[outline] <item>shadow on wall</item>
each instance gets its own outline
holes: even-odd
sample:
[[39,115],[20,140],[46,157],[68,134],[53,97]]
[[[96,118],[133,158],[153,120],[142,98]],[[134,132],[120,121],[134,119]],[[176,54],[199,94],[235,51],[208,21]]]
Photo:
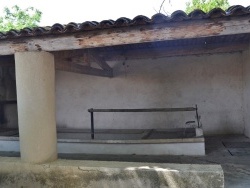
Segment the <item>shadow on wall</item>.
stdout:
[[[62,125],[68,128],[89,128],[90,124],[90,114],[86,111],[90,108],[154,108],[177,107],[193,106],[197,104],[201,115],[204,129],[206,133],[212,134],[223,133],[230,130],[234,133],[243,133],[243,127],[238,125],[243,125],[242,102],[242,61],[241,53],[223,54],[197,56],[192,56],[139,60],[128,60],[116,62],[108,62],[114,69],[114,78],[106,78],[68,73],[57,71],[56,79],[57,119],[59,127]],[[108,115],[98,115],[95,120],[96,124],[101,128],[109,128],[113,129],[126,128],[162,128],[166,125],[170,125],[183,117],[174,114],[170,117],[164,120],[164,115],[154,115],[148,114],[132,116],[126,115],[118,116],[110,114]],[[222,119],[227,118],[227,120]]]

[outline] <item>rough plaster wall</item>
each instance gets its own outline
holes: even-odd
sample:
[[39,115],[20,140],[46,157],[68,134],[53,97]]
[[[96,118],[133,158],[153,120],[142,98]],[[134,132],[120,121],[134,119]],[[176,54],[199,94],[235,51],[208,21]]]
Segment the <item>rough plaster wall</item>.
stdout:
[[245,51],[244,50],[242,58],[243,60],[243,89],[244,87],[243,94],[243,101],[244,117],[245,127],[244,134],[249,137],[250,137],[250,101],[250,49],[249,49]]
[[[232,54],[223,54],[199,56],[176,57],[145,60],[138,60],[113,63],[115,73],[114,78],[106,78],[56,71],[56,78],[57,121],[58,127],[79,128],[90,128],[90,116],[86,109],[91,108],[147,108],[176,107],[193,106],[197,103],[202,119],[203,127],[206,135],[211,134],[243,133],[242,92],[242,60],[241,53],[236,53]],[[136,128],[152,128],[183,127],[185,121],[194,119],[194,113],[189,112],[185,113],[139,113],[135,114],[129,113],[95,113],[95,124],[96,128],[113,128],[117,129]]]

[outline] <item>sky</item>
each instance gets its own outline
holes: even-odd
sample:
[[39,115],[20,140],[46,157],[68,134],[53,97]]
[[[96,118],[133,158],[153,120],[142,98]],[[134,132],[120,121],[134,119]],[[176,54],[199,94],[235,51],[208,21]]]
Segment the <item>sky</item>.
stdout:
[[[131,19],[138,15],[144,15],[150,17],[159,11],[160,6],[163,0],[0,0],[0,11],[1,13],[4,7],[11,7],[17,5],[22,8],[26,8],[30,6],[34,7],[38,9],[43,13],[41,21],[39,25],[42,26],[50,26],[56,23],[66,24],[72,22],[81,23],[85,21],[100,21],[104,20],[111,19],[115,20],[120,17],[127,17]],[[165,14],[170,14],[176,10],[185,10],[185,4],[187,0],[172,0],[169,4],[169,0],[165,0],[164,6],[161,12]],[[250,5],[250,0],[229,0],[230,5],[234,5],[239,4],[245,6]]]

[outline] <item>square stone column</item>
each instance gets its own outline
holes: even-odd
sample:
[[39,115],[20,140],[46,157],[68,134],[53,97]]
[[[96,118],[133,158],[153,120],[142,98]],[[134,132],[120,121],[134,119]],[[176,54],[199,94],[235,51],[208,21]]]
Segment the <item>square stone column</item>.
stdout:
[[21,159],[26,162],[35,163],[42,163],[52,161],[57,159],[57,142],[56,129],[55,106],[55,72],[54,55],[46,52],[19,52],[15,54],[16,79],[17,89],[18,118],[20,142]]

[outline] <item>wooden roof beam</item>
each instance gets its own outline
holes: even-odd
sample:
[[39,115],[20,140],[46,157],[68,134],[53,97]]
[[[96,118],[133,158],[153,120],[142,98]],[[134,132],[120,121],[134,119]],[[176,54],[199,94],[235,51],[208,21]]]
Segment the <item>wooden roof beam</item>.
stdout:
[[[103,70],[84,65],[77,64],[70,61],[64,60],[57,58],[55,58],[55,66],[56,70],[66,71],[71,72],[82,74],[92,75],[96,76],[107,77],[113,77],[113,72],[111,71]],[[9,55],[11,56],[0,56],[0,66],[5,66],[14,67],[15,65],[15,60],[13,55]],[[79,61],[78,63],[80,63]]]
[[103,57],[101,57],[94,53],[93,52],[90,56],[92,60],[98,64],[103,70],[110,71],[112,72],[113,70],[107,63]]
[[85,31],[77,33],[72,33],[53,36],[54,35],[48,36],[26,37],[8,40],[8,39],[0,41],[0,55],[8,55],[16,53],[14,52],[27,51],[53,51],[70,50],[91,48],[120,45],[141,43],[172,40],[185,39],[232,35],[250,33],[249,15],[245,15],[247,16],[233,17],[229,19],[225,18],[215,19],[187,21],[159,24],[145,25],[105,29],[90,31]]
[[86,66],[78,64],[71,63],[65,62],[56,61],[55,64],[55,69],[57,70],[71,72],[82,74],[92,75],[94,76],[109,77],[113,77],[113,72],[108,71],[100,69],[89,67],[91,66]]
[[128,50],[126,51],[120,50],[108,52],[101,52],[100,50],[99,54],[104,57],[107,61],[111,61],[129,59],[150,59],[168,57],[178,56],[199,55],[210,54],[223,53],[227,53],[238,52],[246,50],[249,48],[249,43],[243,42],[231,43],[227,42],[229,43],[198,45],[191,46],[171,47],[165,47],[148,49],[146,48],[142,49],[138,49]]
[[64,52],[66,51],[56,52],[56,54],[61,57],[66,54],[69,56],[64,56],[65,60],[67,57],[74,58],[78,58],[82,56],[86,57],[85,59],[89,62],[94,60],[87,54],[98,54],[98,59],[109,61],[112,61],[128,59],[140,59],[159,58],[176,56],[199,55],[208,54],[225,53],[238,52],[243,51],[248,49],[249,45],[248,41],[237,41],[235,42],[226,42],[215,44],[214,43],[210,44],[204,43],[197,45],[178,46],[172,47],[168,46],[155,48],[141,48],[139,49],[133,48],[125,50],[121,49],[105,50],[99,49],[79,50],[75,50],[70,53],[70,51]]

